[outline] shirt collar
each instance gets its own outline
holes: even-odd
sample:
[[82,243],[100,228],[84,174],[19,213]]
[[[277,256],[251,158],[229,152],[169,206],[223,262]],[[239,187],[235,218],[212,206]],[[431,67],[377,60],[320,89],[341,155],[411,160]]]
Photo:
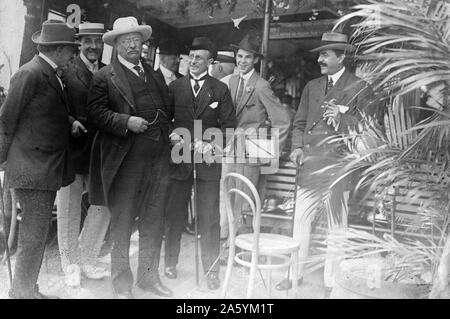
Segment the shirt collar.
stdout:
[[[120,63],[129,69],[134,72],[137,72],[134,68],[136,65],[126,60],[122,57],[119,55],[117,55],[117,57]],[[140,60],[139,61],[138,66],[139,66],[144,70],[143,66]]]
[[195,76],[191,73],[190,72],[191,79],[199,79],[206,75],[208,72],[206,71],[204,72],[198,76]]
[[254,67],[253,69],[244,75],[242,75],[243,78],[246,84],[247,80],[248,81],[255,71]]
[[337,82],[344,72],[345,71],[345,67],[342,68],[342,69],[335,73],[336,74],[330,75],[328,77],[328,81],[331,78],[333,82],[333,85],[337,83]]
[[48,64],[50,64],[51,67],[56,70],[58,68],[57,64],[52,61],[52,60],[41,52],[37,55],[40,57],[45,60]]
[[83,52],[80,52],[80,57],[81,59],[84,63],[87,66],[88,70],[93,71],[97,69],[98,65],[98,60],[97,60],[93,63],[89,61],[85,55],[84,56]]
[[175,72],[173,72],[165,67],[161,64],[160,67],[160,69],[162,73],[165,76],[163,77],[171,78],[174,73]]

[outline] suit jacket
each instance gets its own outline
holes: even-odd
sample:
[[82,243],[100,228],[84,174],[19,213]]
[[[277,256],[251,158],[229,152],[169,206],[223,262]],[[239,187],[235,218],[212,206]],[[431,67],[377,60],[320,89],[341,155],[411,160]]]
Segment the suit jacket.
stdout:
[[[89,171],[89,162],[91,147],[96,131],[94,127],[87,122],[87,112],[86,112],[88,92],[92,79],[93,75],[78,55],[64,73],[63,76],[63,80],[67,88],[67,93],[71,115],[84,125],[88,132],[87,133],[83,133],[78,137],[71,137],[70,142],[71,156],[76,174],[87,174]],[[99,62],[99,69],[103,67],[103,63]]]
[[69,113],[66,96],[56,76],[54,69],[44,60],[36,55],[31,61],[22,66],[12,78],[9,93],[0,110],[0,163],[6,162],[6,177],[11,188],[20,188],[57,191],[61,186],[67,186],[75,178],[68,159],[68,150],[70,131]]
[[279,129],[279,149],[280,153],[283,148],[289,133],[291,122],[288,112],[282,105],[280,101],[275,95],[268,82],[261,78],[255,70],[247,83],[238,105],[236,105],[236,98],[239,81],[239,74],[232,75],[229,81],[230,92],[236,109],[237,127],[245,129],[267,127],[266,120],[270,122],[270,127]]
[[[133,94],[122,65],[115,58],[111,64],[103,68],[94,75],[88,97],[87,113],[88,119],[98,130],[94,139],[91,153],[89,183],[89,194],[91,203],[95,205],[107,205],[112,184],[123,160],[133,144],[135,134],[127,130],[127,122],[130,116],[137,114]],[[169,117],[169,100],[167,87],[149,66],[143,63],[148,80],[156,83],[164,105],[157,105],[160,115]],[[158,140],[161,134],[160,130],[154,130],[154,139]]]
[[[306,175],[327,165],[333,163],[332,154],[336,150],[335,146],[317,146],[323,139],[331,135],[335,135],[348,132],[348,128],[356,125],[361,119],[360,111],[364,111],[368,115],[374,115],[377,110],[377,104],[374,98],[372,91],[367,83],[346,70],[326,95],[327,76],[323,76],[307,83],[302,93],[301,100],[293,122],[292,150],[302,147],[306,155],[312,154],[315,158],[304,163],[300,168],[300,173]],[[332,125],[328,125],[323,118],[324,108],[321,108],[324,102],[332,99],[336,99],[336,104],[348,106],[349,110],[345,113],[341,115],[341,119],[337,131]]]
[[[234,128],[236,124],[236,117],[230,94],[226,85],[213,77],[207,76],[197,96],[197,105],[194,109],[194,95],[191,87],[189,74],[172,82],[169,86],[169,90],[172,100],[174,119],[174,128],[186,128],[190,133],[192,142],[196,136],[194,136],[194,120],[202,120],[202,135],[208,129],[213,128],[217,128],[221,130],[224,138],[222,147],[224,147],[226,136],[225,134],[226,128]],[[206,181],[213,180],[219,180],[221,176],[221,164],[217,163],[208,164],[204,163],[198,163],[196,167],[198,178]],[[188,178],[192,172],[194,166],[190,162],[170,165],[170,177],[179,180],[184,180]]]

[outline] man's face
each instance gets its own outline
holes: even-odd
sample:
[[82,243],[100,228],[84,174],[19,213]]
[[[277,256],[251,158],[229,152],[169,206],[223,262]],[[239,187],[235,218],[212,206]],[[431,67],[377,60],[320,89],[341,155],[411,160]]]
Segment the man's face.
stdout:
[[142,35],[139,33],[133,32],[135,33],[129,33],[118,36],[116,40],[116,49],[119,55],[123,58],[129,62],[137,65],[141,56],[142,46]]
[[56,58],[54,62],[58,65],[58,67],[62,68],[66,67],[69,63],[74,57],[76,50],[77,49],[73,46],[70,45],[66,46],[61,46],[57,48]]
[[81,45],[80,50],[87,59],[92,63],[93,63],[99,59],[102,51],[103,49],[103,44],[102,37],[99,35],[86,35],[81,37],[80,41]]
[[238,71],[242,74],[246,74],[251,71],[254,67],[255,64],[259,62],[259,57],[258,57],[254,54],[251,52],[241,49],[239,49],[236,56],[236,60]]
[[180,60],[178,55],[170,55],[162,54],[160,55],[161,63],[162,65],[173,72],[177,72],[178,71],[179,63]]
[[339,71],[343,66],[343,63],[345,56],[344,54],[339,56],[337,56],[335,51],[333,50],[325,50],[320,52],[318,60],[317,60],[321,69],[321,74],[324,75],[332,75]]
[[210,59],[210,54],[208,50],[205,50],[202,49],[198,50],[191,50],[189,54],[189,71],[194,75],[199,75],[208,70],[209,65],[214,61],[211,57]]

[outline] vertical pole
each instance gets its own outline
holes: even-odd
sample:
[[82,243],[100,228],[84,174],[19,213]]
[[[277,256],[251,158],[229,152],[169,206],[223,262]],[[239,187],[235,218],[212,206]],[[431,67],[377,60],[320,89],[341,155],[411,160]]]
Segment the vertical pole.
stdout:
[[[267,56],[268,50],[269,40],[270,22],[271,10],[272,0],[266,0],[265,5],[264,20],[263,29],[263,33],[261,49],[261,53],[263,56]],[[261,65],[260,74],[262,78],[266,79],[267,75],[267,60],[265,59],[261,59]]]
[[45,20],[46,21],[47,19],[45,15],[46,11],[47,12],[46,8],[47,10],[47,5],[46,0],[42,0],[41,15],[41,24],[40,22],[41,26]]

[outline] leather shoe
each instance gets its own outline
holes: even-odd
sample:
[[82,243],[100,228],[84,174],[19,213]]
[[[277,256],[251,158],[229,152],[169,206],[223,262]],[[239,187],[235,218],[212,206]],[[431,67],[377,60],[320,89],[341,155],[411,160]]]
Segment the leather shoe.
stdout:
[[39,289],[38,285],[36,285],[33,291],[33,292],[28,295],[19,295],[15,294],[11,289],[8,293],[9,298],[14,299],[60,299],[59,297],[55,296],[51,296],[42,294],[39,290]]
[[216,290],[219,289],[220,285],[220,280],[217,273],[210,273],[207,277],[207,285],[208,289],[212,290]]
[[134,299],[134,297],[131,291],[124,291],[122,292],[115,292],[114,295],[115,299]]
[[[276,287],[277,290],[287,290],[292,288],[292,280],[290,280],[284,279],[284,280],[277,284]],[[301,279],[298,279],[297,284],[299,287],[303,282],[303,278],[299,278]]]
[[164,273],[167,278],[172,279],[176,279],[177,277],[177,269],[174,267],[166,267]]
[[139,285],[138,283],[138,287],[146,291],[151,292],[156,295],[163,297],[172,297],[173,295],[172,291],[167,287],[165,286],[160,282],[156,282],[152,284],[143,285]]

